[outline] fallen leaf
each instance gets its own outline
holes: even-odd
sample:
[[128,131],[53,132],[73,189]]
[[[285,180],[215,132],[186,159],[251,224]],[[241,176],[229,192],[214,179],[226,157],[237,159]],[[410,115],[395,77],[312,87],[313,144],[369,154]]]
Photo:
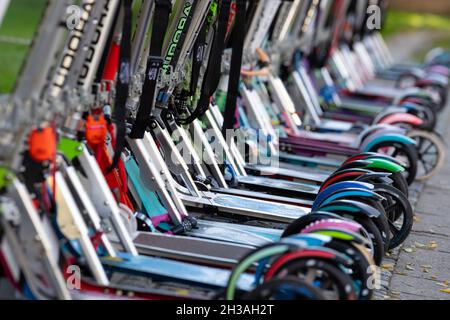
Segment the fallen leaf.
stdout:
[[443,283],[437,282],[439,283],[435,283],[439,286],[443,287],[447,287],[449,286]]
[[430,265],[421,265],[421,267],[426,269],[430,269],[433,267]]
[[415,223],[416,222],[417,223],[421,221],[421,218],[415,215],[414,215],[413,219]]
[[410,253],[414,252],[413,248],[407,247],[408,248],[403,248],[404,251],[408,253]]
[[394,264],[382,264],[381,267],[382,269],[391,270],[391,271],[394,270]]
[[444,289],[440,290],[441,292],[448,293],[450,294],[450,289]]
[[439,245],[435,242],[437,241],[430,241],[427,247],[427,248],[431,250],[435,250],[438,246]]
[[425,248],[426,246],[427,245],[417,242],[415,242],[415,246],[418,248]]
[[410,265],[406,265],[406,267],[405,268],[410,271],[414,271],[416,269],[414,267]]
[[423,268],[422,267],[422,272],[425,273],[429,273],[429,269]]
[[432,281],[433,280],[437,280],[437,277],[435,276],[431,276]]
[[443,283],[448,286],[449,284],[450,286],[450,281],[446,280],[443,282]]

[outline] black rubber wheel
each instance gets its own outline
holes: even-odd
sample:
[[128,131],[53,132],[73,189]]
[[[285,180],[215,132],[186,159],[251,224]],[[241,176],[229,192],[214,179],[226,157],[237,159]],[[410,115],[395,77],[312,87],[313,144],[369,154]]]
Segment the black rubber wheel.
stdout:
[[[361,214],[342,211],[335,211],[334,213],[340,216],[354,221],[360,224],[368,234],[371,239],[374,248],[373,257],[377,266],[381,265],[385,252],[389,247],[390,239],[389,224],[381,204],[378,204],[378,208],[372,201],[361,201],[376,208],[380,212],[380,216],[377,218],[369,218],[368,216]],[[287,234],[287,231],[296,231],[299,226],[300,222],[297,222],[297,227],[294,221],[285,231],[282,235]]]
[[411,111],[407,112],[423,120],[423,124],[419,128],[428,131],[433,131],[435,128],[437,124],[437,111],[428,107],[422,107],[418,109],[409,110]]
[[373,276],[377,276],[379,275],[374,275],[370,272],[376,272],[377,268],[372,268],[371,264],[362,251],[363,250],[368,251],[364,248],[360,248],[354,245],[350,241],[334,240],[326,246],[337,251],[345,254],[350,257],[353,261],[352,270],[352,274],[351,276],[358,289],[357,288],[358,296],[359,300],[370,300],[373,294],[373,290],[374,288],[370,286],[370,278]]
[[409,137],[417,142],[416,149],[418,153],[417,171],[416,180],[421,181],[427,180],[437,174],[444,164],[445,158],[445,146],[441,138],[436,134],[432,132],[413,130],[408,132],[408,137]]
[[[393,181],[391,185],[400,191],[407,197],[409,196],[409,191],[407,182],[404,176],[400,173],[394,173],[389,176],[389,178]],[[384,183],[386,182],[381,181],[378,179],[374,179],[370,177],[366,178],[362,177],[357,180],[357,181],[366,182],[371,184]],[[381,170],[374,170],[374,172],[384,172]]]
[[439,103],[436,103],[436,110],[439,112],[443,110],[447,103],[448,97],[448,88],[445,87],[440,85],[431,85],[431,84],[423,87],[424,90],[429,92],[431,95],[433,91],[434,92],[439,96]]
[[392,249],[397,247],[405,241],[412,229],[414,218],[413,210],[409,201],[402,193],[395,188],[385,185],[376,185],[374,191],[386,199],[382,201],[388,219],[391,236],[389,248]]
[[389,247],[390,239],[389,225],[388,221],[383,205],[378,201],[372,199],[362,198],[349,198],[352,200],[358,201],[369,205],[377,210],[381,214],[377,217],[369,218],[375,225],[375,226],[379,231],[381,236],[382,242],[384,245],[385,251],[387,251]]
[[386,246],[384,242],[383,243],[383,238],[381,232],[373,220],[367,217],[359,215],[361,216],[353,216],[353,220],[361,225],[369,235],[373,244],[374,249],[373,256],[374,261],[376,265],[380,266],[385,255],[385,250]]
[[404,175],[409,185],[413,183],[417,174],[417,168],[418,154],[416,149],[414,145],[406,145],[401,143],[393,142],[385,142],[375,145],[369,152],[377,152],[381,154],[386,154],[395,158],[396,158],[405,163],[405,170]]
[[244,295],[243,300],[257,300],[261,301],[276,300],[280,301],[283,300],[327,300],[319,288],[294,276],[288,276],[290,277],[275,278],[263,283],[250,292]]
[[333,300],[355,300],[357,296],[354,283],[353,283],[352,278],[338,267],[328,261],[314,258],[299,258],[288,262],[278,268],[275,273],[275,277],[295,276],[309,283],[313,283],[320,288],[326,299]]
[[399,190],[408,198],[409,196],[409,188],[408,183],[404,175],[400,173],[393,173],[388,177],[394,181],[393,186],[397,188]]
[[377,265],[380,265],[382,260],[384,256],[386,246],[384,245],[383,238],[380,232],[374,222],[369,218],[365,219],[365,217],[358,218],[350,217],[345,217],[341,215],[334,216],[330,216],[326,214],[321,212],[322,213],[315,213],[304,216],[299,218],[288,225],[284,231],[281,237],[283,238],[299,234],[305,228],[316,221],[328,219],[337,219],[341,218],[350,220],[354,222],[359,223],[367,234],[367,236],[361,233],[361,236],[371,242],[374,252],[372,253],[374,260]]
[[288,237],[290,236],[299,234],[304,228],[314,222],[319,220],[330,219],[337,219],[341,218],[341,216],[333,214],[319,213],[312,212],[293,221],[287,226],[281,236],[281,238]]

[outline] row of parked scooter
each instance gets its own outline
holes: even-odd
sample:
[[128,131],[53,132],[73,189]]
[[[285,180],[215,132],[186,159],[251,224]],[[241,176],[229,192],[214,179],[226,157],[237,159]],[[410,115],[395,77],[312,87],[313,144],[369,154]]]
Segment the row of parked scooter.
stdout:
[[380,267],[386,252],[403,244],[412,229],[414,217],[408,194],[410,184],[436,175],[444,160],[444,147],[439,135],[434,132],[439,114],[446,105],[450,71],[450,54],[434,49],[422,65],[395,64],[379,31],[388,1],[358,0],[154,0],[82,0],[80,22],[68,32],[64,19],[71,0],[49,0],[14,92],[2,110],[0,151],[0,275],[10,288],[11,297],[27,299],[184,299],[273,300],[370,299],[380,283]]

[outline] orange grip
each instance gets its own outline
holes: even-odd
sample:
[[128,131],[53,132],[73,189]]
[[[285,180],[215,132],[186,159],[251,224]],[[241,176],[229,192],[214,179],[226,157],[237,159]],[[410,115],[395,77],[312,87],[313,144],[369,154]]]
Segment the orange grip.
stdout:
[[28,142],[29,148],[29,154],[34,161],[38,162],[51,161],[55,158],[57,149],[56,142],[56,136],[55,132],[52,127],[45,127],[43,128],[38,128],[31,131]]
[[102,114],[98,115],[88,115],[86,120],[85,131],[85,136],[87,141],[90,146],[101,145],[99,144],[105,143],[108,130],[107,129],[107,122]]

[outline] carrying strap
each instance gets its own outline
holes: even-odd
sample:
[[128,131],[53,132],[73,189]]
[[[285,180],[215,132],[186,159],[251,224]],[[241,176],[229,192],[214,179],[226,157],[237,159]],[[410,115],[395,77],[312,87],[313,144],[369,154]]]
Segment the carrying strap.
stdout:
[[164,39],[169,23],[169,18],[172,7],[170,0],[156,0],[155,4],[154,19],[149,53],[145,79],[139,108],[137,114],[136,119],[129,137],[136,139],[142,139],[147,129],[155,100],[157,86],[158,76],[163,64],[162,49]]
[[222,128],[223,137],[226,137],[226,129],[233,129],[235,121],[237,99],[239,91],[239,83],[241,71],[245,36],[246,12],[246,0],[236,0],[237,9],[233,33],[231,66],[229,76],[228,91],[224,114],[224,120]]
[[185,125],[190,123],[204,115],[204,113],[208,110],[211,98],[215,91],[216,91],[219,84],[221,73],[222,56],[225,48],[225,41],[229,18],[230,12],[231,0],[222,0],[220,3],[218,17],[218,22],[209,57],[209,62],[205,74],[202,85],[201,95],[198,101],[196,109],[185,119],[178,119],[178,123]]
[[126,103],[129,93],[130,71],[131,47],[132,10],[132,0],[122,0],[123,8],[124,12],[123,17],[123,26],[121,43],[120,47],[119,66],[118,75],[116,85],[116,98],[114,112],[114,117],[116,128],[116,141],[115,152],[113,157],[111,166],[106,171],[111,171],[117,167],[122,152],[125,146],[126,126]]
[[194,45],[193,55],[193,59],[191,75],[189,95],[191,96],[195,96],[199,78],[200,78],[200,72],[206,52],[206,37],[208,28],[208,24],[205,22]]

